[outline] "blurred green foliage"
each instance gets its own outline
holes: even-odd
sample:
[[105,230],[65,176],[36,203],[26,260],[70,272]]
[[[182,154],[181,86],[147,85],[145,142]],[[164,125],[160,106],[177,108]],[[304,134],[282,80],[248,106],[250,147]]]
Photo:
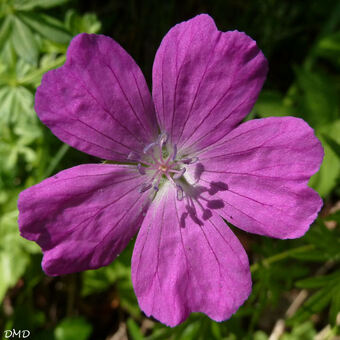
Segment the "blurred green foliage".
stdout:
[[[330,339],[339,332],[340,292],[340,271],[338,266],[340,259],[340,194],[339,185],[340,163],[340,115],[339,111],[340,63],[340,5],[333,0],[284,2],[277,0],[247,0],[243,2],[217,0],[208,3],[203,1],[158,1],[116,0],[101,2],[97,1],[39,0],[0,0],[0,302],[0,331],[7,329],[29,329],[33,339],[104,339],[116,332],[131,339],[247,339],[264,340],[269,338],[280,319],[284,325],[280,339],[287,340],[311,339],[322,334],[323,339]],[[144,317],[139,308],[132,287],[130,275],[130,263],[133,241],[114,263],[104,268],[58,278],[48,278],[40,271],[41,251],[36,245],[20,237],[18,231],[16,201],[19,192],[58,171],[81,163],[98,161],[62,144],[39,121],[34,111],[34,93],[44,73],[63,64],[67,47],[72,37],[81,32],[104,33],[118,40],[135,58],[146,75],[150,79],[153,56],[162,37],[171,26],[202,12],[209,12],[215,19],[220,29],[237,29],[245,31],[255,38],[269,60],[270,72],[264,89],[250,116],[261,117],[291,115],[305,119],[315,130],[324,147],[325,157],[320,171],[309,182],[324,198],[324,208],[320,216],[306,235],[299,240],[281,241],[240,234],[245,237],[253,275],[253,292],[249,299],[231,319],[222,323],[217,323],[200,314],[193,314],[184,324],[172,329]],[[299,296],[305,297],[297,304]]]

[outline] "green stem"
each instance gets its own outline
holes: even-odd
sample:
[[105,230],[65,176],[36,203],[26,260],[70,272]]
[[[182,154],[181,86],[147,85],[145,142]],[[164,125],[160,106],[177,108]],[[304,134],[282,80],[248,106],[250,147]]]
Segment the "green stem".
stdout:
[[42,76],[43,74],[52,69],[59,67],[65,63],[66,58],[64,55],[60,57],[54,60],[55,61],[51,63],[44,67],[30,73],[25,77],[17,81],[21,85],[27,85],[33,82],[38,78]]
[[69,147],[67,144],[63,144],[60,148],[55,156],[51,162],[47,170],[46,171],[44,176],[45,178],[50,176],[54,171],[57,166],[66,153],[68,151]]
[[259,269],[259,268],[263,266],[265,267],[269,267],[272,263],[280,261],[298,253],[301,253],[312,250],[316,247],[313,245],[306,245],[300,247],[294,248],[278,254],[276,254],[261,261],[254,264],[250,267],[252,273]]

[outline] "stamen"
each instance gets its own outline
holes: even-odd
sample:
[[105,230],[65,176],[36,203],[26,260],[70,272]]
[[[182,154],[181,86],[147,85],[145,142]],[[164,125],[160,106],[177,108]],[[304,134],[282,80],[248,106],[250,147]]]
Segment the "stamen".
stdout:
[[157,172],[156,174],[158,175],[154,176],[155,179],[153,181],[154,184],[153,185],[154,190],[157,192],[159,189],[159,185],[161,177],[162,176],[161,173]]
[[185,164],[192,164],[196,163],[199,159],[198,157],[194,157],[192,158],[182,159],[181,162]]
[[163,147],[166,143],[168,138],[167,134],[164,132],[162,132],[160,136],[158,138],[159,153],[161,162],[164,162],[163,155]]
[[149,144],[148,145],[144,147],[143,152],[144,154],[148,153],[149,150],[153,148],[154,145],[155,147],[156,143],[151,143]]
[[177,193],[177,200],[181,201],[182,199],[183,201],[184,194],[183,189],[180,185],[176,185]]
[[137,170],[142,175],[148,175],[146,181],[140,187],[140,192],[142,193],[152,188],[157,192],[162,184],[160,184],[163,176],[176,188],[176,195],[178,200],[182,200],[186,196],[182,186],[176,183],[186,172],[186,168],[183,164],[192,164],[198,161],[198,157],[179,159],[182,157],[178,155],[178,151],[176,143],[168,146],[168,134],[165,132],[161,132],[156,141],[145,146],[143,150],[143,154],[139,155],[133,151],[129,155],[129,159],[137,160]]
[[150,153],[152,154],[149,154],[149,155],[152,159],[154,162],[154,164],[158,164],[158,160],[155,158],[154,154]]
[[173,177],[173,179],[178,179],[183,176],[183,175],[186,171],[186,168],[183,168],[179,171],[173,170],[171,171],[176,173],[175,174]]
[[173,162],[174,161],[175,161],[177,154],[177,145],[175,144],[173,148],[173,153],[171,158]]
[[172,178],[168,173],[165,173],[165,175],[170,182],[175,186],[177,186],[177,185]]
[[143,193],[150,189],[152,186],[152,184],[148,183],[144,183],[140,188],[140,193]]
[[128,158],[129,160],[133,160],[138,161],[140,160],[140,155],[137,153],[133,151],[129,153]]
[[146,165],[150,167],[154,168],[155,164],[153,163],[148,162],[144,160],[141,160],[141,164]]
[[159,137],[158,140],[158,142],[161,148],[165,145],[168,139],[168,135],[164,132],[162,132]]
[[145,175],[146,174],[145,169],[141,164],[142,163],[138,163],[137,168],[139,172],[141,175]]

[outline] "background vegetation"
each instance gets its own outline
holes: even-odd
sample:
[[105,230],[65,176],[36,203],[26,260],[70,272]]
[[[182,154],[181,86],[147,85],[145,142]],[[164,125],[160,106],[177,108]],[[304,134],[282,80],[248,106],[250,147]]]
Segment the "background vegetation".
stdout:
[[[339,333],[340,289],[340,190],[339,184],[340,158],[339,70],[340,66],[340,4],[337,0],[309,1],[251,0],[177,1],[143,0],[72,1],[64,0],[0,0],[0,332],[9,329],[28,329],[31,333],[30,339],[80,340],[91,339],[249,339],[262,340],[335,339]],[[257,117],[292,115],[304,118],[315,130],[325,149],[325,158],[320,172],[309,182],[324,198],[324,207],[319,217],[305,236],[299,240],[282,241],[236,232],[248,252],[252,266],[253,290],[251,297],[229,321],[217,323],[200,314],[193,314],[185,324],[171,329],[145,317],[138,307],[130,281],[130,261],[133,244],[111,265],[102,269],[54,278],[46,277],[41,269],[41,251],[36,245],[21,238],[18,231],[16,201],[20,191],[63,169],[79,164],[98,161],[63,144],[38,120],[33,108],[35,91],[44,73],[63,64],[67,47],[72,37],[80,32],[103,33],[116,39],[135,59],[142,69],[150,85],[153,57],[164,34],[175,24],[204,11],[212,15],[221,30],[237,29],[245,32],[254,38],[269,60],[270,70],[264,89],[250,116]]]

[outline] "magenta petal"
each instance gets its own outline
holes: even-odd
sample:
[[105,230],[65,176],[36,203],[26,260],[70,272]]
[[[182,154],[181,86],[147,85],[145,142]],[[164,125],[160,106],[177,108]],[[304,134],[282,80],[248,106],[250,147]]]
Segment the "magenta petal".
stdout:
[[191,312],[203,312],[216,321],[221,321],[229,318],[243,303],[250,293],[251,289],[251,280],[248,260],[245,251],[236,237],[219,216],[211,215],[202,224],[197,224],[197,219],[191,217],[185,203],[177,201],[175,190],[164,194],[160,199],[152,203],[138,235],[133,254],[132,263],[132,278],[135,291],[140,306],[147,316],[151,316],[170,326],[175,326],[186,319]]
[[[309,178],[319,170],[323,157],[323,149],[320,142],[315,136],[313,131],[304,120],[290,117],[251,120],[241,125],[225,137],[224,142],[214,146],[199,155],[200,163],[200,184],[205,185],[212,182],[216,188],[217,194],[224,202],[224,208],[219,213],[226,219],[238,227],[249,232],[279,238],[297,238],[304,234],[315,219],[322,205],[322,201],[318,194],[307,185]],[[193,174],[195,169],[190,169]]]
[[140,194],[137,188],[145,179],[140,176],[135,168],[126,166],[102,164],[103,165],[82,165],[63,171],[24,191],[20,195],[18,203],[19,213],[19,227],[22,236],[39,244],[44,252],[43,269],[49,275],[58,275],[96,268],[109,264],[124,248],[137,231],[143,219],[148,202],[146,194]]
[[162,129],[170,134],[171,139],[179,148],[183,147],[194,150],[198,150],[218,140],[236,126],[250,111],[256,100],[265,79],[267,71],[267,64],[266,59],[253,40],[245,34],[237,31],[222,32],[218,31],[212,18],[204,14],[177,25],[171,29],[164,38],[156,54],[153,70],[153,96],[159,123]]
[[72,40],[67,53],[67,59],[65,65],[58,69],[47,72],[43,77],[41,86],[38,88],[35,99],[35,108],[42,122],[48,126],[56,136],[66,143],[80,150],[101,158],[119,161],[125,161],[130,151],[141,151],[145,145],[153,141],[157,133],[156,122],[152,100],[142,72],[133,60],[122,47],[109,37],[98,35],[80,34]]

